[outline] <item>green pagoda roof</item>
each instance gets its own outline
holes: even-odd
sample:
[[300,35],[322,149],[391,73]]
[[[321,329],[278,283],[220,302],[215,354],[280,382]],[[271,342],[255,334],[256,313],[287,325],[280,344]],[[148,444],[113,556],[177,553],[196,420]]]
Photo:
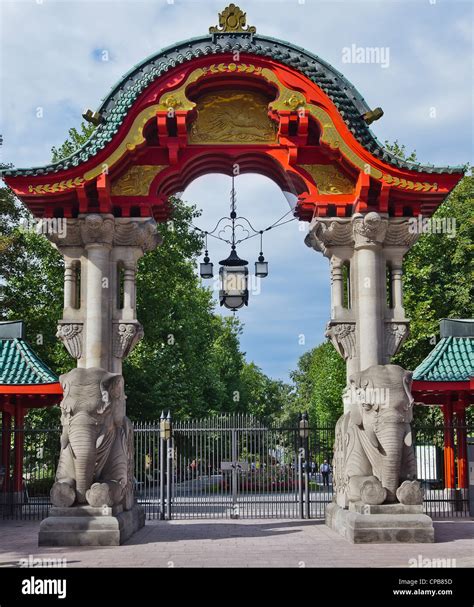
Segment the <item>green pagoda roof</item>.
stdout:
[[7,339],[0,339],[0,385],[38,385],[56,383],[58,382],[58,378],[41,360],[34,352],[26,341],[20,338]]
[[[463,337],[448,335],[441,338],[438,344],[415,370],[413,374],[413,379],[420,381],[445,382],[458,382],[469,381],[474,374],[474,336],[463,336]],[[461,321],[450,321],[459,323]],[[474,325],[473,320],[470,325]]]
[[395,167],[430,173],[463,173],[466,167],[439,167],[406,161],[394,155],[378,141],[362,117],[370,108],[360,93],[341,73],[324,60],[300,47],[284,41],[268,37],[243,33],[221,33],[186,40],[168,47],[149,57],[126,73],[103,101],[98,110],[104,121],[98,126],[84,145],[68,157],[50,165],[22,169],[8,168],[2,170],[0,174],[7,176],[36,176],[56,173],[79,165],[100,152],[112,139],[123,122],[131,106],[142,92],[158,78],[176,66],[204,56],[215,55],[218,62],[221,54],[238,52],[258,56],[267,57],[293,68],[306,76],[325,92],[334,103],[351,132],[362,146],[377,157]]

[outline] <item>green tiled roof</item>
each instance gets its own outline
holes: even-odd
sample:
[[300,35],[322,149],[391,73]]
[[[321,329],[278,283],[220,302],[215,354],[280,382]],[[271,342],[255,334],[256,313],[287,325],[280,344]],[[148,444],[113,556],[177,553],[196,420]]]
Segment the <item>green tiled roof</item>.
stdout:
[[450,337],[443,337],[434,349],[415,370],[413,376],[413,380],[440,382],[445,382],[450,381],[454,382],[467,381],[474,375],[474,337]]
[[80,165],[99,153],[112,139],[123,122],[131,106],[142,92],[157,79],[176,66],[201,57],[216,55],[216,61],[220,61],[219,55],[238,52],[258,56],[267,57],[298,70],[324,91],[334,103],[355,138],[369,151],[383,161],[400,168],[405,168],[420,172],[435,173],[464,173],[464,167],[438,167],[409,162],[395,156],[378,141],[361,116],[371,109],[356,88],[337,70],[324,60],[300,47],[284,41],[259,35],[251,36],[247,34],[224,33],[190,39],[170,46],[149,57],[126,73],[103,101],[98,109],[104,120],[94,131],[88,141],[70,156],[58,162],[44,166],[21,169],[7,168],[0,172],[6,176],[35,176],[55,173]]
[[49,384],[58,382],[58,378],[38,357],[29,346],[27,342],[22,339],[0,339],[0,384],[5,385],[28,385]]

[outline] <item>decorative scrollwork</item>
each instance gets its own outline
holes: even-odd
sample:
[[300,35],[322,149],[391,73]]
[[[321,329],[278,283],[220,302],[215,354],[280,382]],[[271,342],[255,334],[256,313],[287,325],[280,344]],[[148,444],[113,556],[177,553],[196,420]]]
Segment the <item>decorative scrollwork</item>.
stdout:
[[64,322],[59,324],[57,328],[56,337],[61,340],[64,346],[68,352],[73,358],[78,359],[82,357],[82,337],[83,327],[82,323],[74,323]]
[[144,335],[143,328],[141,324],[137,322],[121,322],[116,327],[114,331],[113,342],[113,353],[115,357],[123,359],[128,356],[128,355],[136,344]]
[[399,350],[403,342],[408,335],[408,323],[396,322],[389,322],[385,324],[385,348],[387,356],[390,357],[394,356]]
[[356,355],[356,346],[355,323],[343,322],[329,322],[325,334],[331,341],[337,351],[344,360],[351,359]]

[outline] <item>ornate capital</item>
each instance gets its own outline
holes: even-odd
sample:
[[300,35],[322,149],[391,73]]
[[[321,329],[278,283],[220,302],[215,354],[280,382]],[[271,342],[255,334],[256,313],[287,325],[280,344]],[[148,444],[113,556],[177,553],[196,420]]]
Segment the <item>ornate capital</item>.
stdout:
[[356,345],[355,322],[344,322],[330,321],[327,326],[325,336],[329,338],[337,351],[344,360],[351,359],[356,355]]
[[329,257],[328,249],[334,247],[353,246],[353,237],[352,226],[349,219],[319,218],[315,218],[311,223],[308,234],[305,239],[305,244],[309,247],[321,252]]
[[84,247],[91,244],[100,244],[108,246],[121,246],[140,247],[144,253],[153,250],[163,241],[157,231],[155,219],[149,218],[116,218],[111,215],[90,214],[83,217],[67,220],[65,235],[60,236],[56,233],[49,235],[49,239],[60,249],[64,247]]
[[409,248],[417,241],[419,234],[413,221],[413,218],[391,218],[389,221],[384,244],[387,247],[396,247]]
[[114,218],[111,216],[103,216],[99,214],[90,214],[85,217],[80,226],[82,240],[85,246],[92,244],[112,245],[114,233]]
[[61,340],[64,346],[68,352],[73,358],[78,359],[82,357],[82,342],[83,324],[75,322],[61,321],[57,328],[56,337]]
[[396,321],[389,321],[385,323],[385,349],[386,355],[390,358],[396,354],[409,333],[408,325],[408,321],[404,322]]
[[140,247],[144,253],[155,249],[162,241],[161,236],[157,233],[156,222],[152,219],[142,221],[138,221],[133,219],[124,219],[116,220],[115,227],[115,232],[113,242],[114,246],[127,246]]
[[113,355],[118,358],[126,358],[138,341],[142,338],[144,333],[142,326],[137,320],[133,322],[121,322],[114,325],[113,340]]
[[355,214],[352,218],[353,233],[355,246],[356,249],[364,247],[381,245],[384,241],[388,226],[388,220],[383,218],[376,212],[370,212],[364,215],[360,213]]

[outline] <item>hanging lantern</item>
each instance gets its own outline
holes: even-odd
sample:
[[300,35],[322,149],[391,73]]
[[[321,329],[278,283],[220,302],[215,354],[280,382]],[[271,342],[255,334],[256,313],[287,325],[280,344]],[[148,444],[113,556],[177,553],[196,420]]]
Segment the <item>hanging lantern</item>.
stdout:
[[203,260],[203,263],[200,263],[200,274],[201,278],[206,279],[214,278],[213,277],[213,263],[210,262],[210,259],[208,255],[208,251],[206,249],[205,254],[205,256]]
[[219,273],[220,274],[221,288],[219,293],[220,305],[234,311],[241,308],[245,305],[248,305],[248,299],[249,295],[248,290],[248,261],[238,258],[234,245],[228,258],[219,262],[221,266]]
[[263,254],[263,230],[260,231],[260,252],[257,263],[255,261],[255,277],[265,278],[268,274],[268,262],[265,261]]
[[258,260],[255,264],[255,276],[262,278],[266,277],[268,274],[268,262],[266,262],[262,253],[258,256]]

